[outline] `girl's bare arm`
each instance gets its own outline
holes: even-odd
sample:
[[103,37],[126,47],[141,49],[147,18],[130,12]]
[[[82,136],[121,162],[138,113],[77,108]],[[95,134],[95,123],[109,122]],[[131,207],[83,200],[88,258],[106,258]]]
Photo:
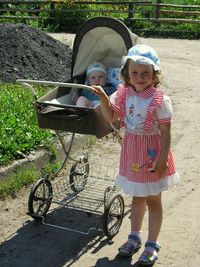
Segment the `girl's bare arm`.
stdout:
[[171,123],[166,123],[168,124],[162,124],[160,125],[161,137],[161,150],[160,157],[157,162],[156,164],[155,171],[158,172],[159,176],[161,177],[167,169],[168,167],[168,163],[167,165],[168,158],[171,142]]

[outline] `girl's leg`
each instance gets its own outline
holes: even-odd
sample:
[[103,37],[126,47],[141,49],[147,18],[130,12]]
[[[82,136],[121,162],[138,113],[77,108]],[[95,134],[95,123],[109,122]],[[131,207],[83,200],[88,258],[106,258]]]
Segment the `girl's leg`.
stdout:
[[150,240],[156,243],[158,238],[159,233],[161,228],[162,222],[162,207],[161,198],[161,194],[160,194],[156,196],[150,196],[146,198],[148,208],[149,216],[149,233],[148,240]]
[[135,231],[140,232],[142,227],[142,224],[144,216],[146,209],[146,198],[140,197],[133,197],[132,201],[131,214],[131,231]]
[[162,222],[162,211],[161,194],[160,194],[156,196],[150,196],[146,198],[146,202],[148,207],[149,217],[149,231],[148,240],[145,245],[145,249],[141,255],[139,259],[139,263],[148,266],[146,265],[152,266],[152,265],[157,259],[158,251],[160,250],[160,246],[157,241],[159,233],[161,228]]
[[134,197],[132,200],[131,215],[131,232],[129,236],[128,235],[128,239],[119,249],[119,253],[121,256],[125,256],[128,257],[133,255],[141,246],[141,231],[142,223],[144,216],[146,208],[146,202],[145,198]]

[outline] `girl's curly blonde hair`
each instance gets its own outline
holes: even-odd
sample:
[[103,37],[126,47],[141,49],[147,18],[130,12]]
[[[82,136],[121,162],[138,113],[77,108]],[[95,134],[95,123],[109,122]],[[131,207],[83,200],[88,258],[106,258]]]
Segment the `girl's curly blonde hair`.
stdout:
[[[122,79],[124,84],[126,85],[124,86],[128,86],[130,85],[130,81],[129,77],[128,70],[129,63],[131,59],[127,59],[127,60],[124,66],[122,67],[120,72],[121,78]],[[163,77],[160,71],[157,71],[153,70],[153,85],[154,87],[158,87],[160,85],[163,78]]]

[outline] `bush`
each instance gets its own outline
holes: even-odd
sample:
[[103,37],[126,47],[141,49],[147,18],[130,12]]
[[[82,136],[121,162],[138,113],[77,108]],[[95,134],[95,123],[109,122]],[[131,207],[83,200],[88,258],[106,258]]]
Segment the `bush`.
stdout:
[[[133,5],[134,12],[129,15],[121,12],[128,9],[127,1],[119,1],[121,3],[114,6],[113,2],[119,2],[115,0],[106,5],[103,0],[93,0],[90,4],[86,1],[82,5],[79,1],[69,0],[58,0],[55,2],[39,3],[37,1],[27,5],[28,1],[26,1],[22,4],[15,3],[9,4],[13,9],[5,11],[2,11],[4,15],[8,15],[7,19],[4,18],[4,22],[19,22],[27,24],[33,27],[39,27],[45,31],[54,32],[63,31],[61,32],[75,33],[82,23],[91,18],[98,16],[108,16],[119,19],[125,23],[132,31],[143,36],[151,36],[170,37],[194,39],[200,38],[199,27],[199,19],[200,21],[199,9],[184,7],[172,7],[166,6],[161,8],[162,10],[181,11],[198,11],[197,13],[192,15],[180,13],[171,13],[173,14],[160,13],[160,18],[183,18],[196,20],[196,23],[187,23],[183,22],[171,23],[163,23],[157,24],[153,19],[155,18],[156,6],[142,5],[130,1]],[[192,5],[200,6],[200,0],[162,0],[161,4]],[[132,21],[128,20],[131,16],[140,20]],[[14,18],[10,18],[10,16],[18,16],[17,20]],[[30,18],[38,16],[38,20]],[[157,0],[153,0],[153,4],[157,3]],[[31,12],[26,11],[28,7]],[[25,19],[27,15],[30,19]],[[97,3],[102,1],[102,4]],[[148,20],[143,21],[144,18]],[[7,3],[2,6],[7,5]]]
[[[23,89],[20,85],[8,84],[1,85],[0,100],[0,112],[1,116],[0,135],[0,165],[4,165],[8,164],[12,160],[18,158],[22,153],[26,154],[40,145],[41,145],[42,141],[46,139],[52,135],[49,131],[44,131],[40,129],[37,124],[36,115],[32,102],[33,102],[33,98],[30,92],[23,87]],[[46,89],[38,88],[36,92],[40,95],[43,94]]]
[[[54,32],[58,31],[75,32],[77,31],[77,29],[83,21],[87,20],[87,13],[85,12],[80,12],[77,10],[82,10],[86,8],[88,6],[83,5],[75,4],[73,0],[65,0],[64,3],[59,3],[59,1],[56,2],[58,3],[53,3],[49,6],[52,10],[49,11],[49,18],[42,18],[44,17],[42,16],[47,17],[46,11],[44,14],[40,13],[41,22],[40,23],[40,27],[48,29],[50,31],[54,31]],[[54,19],[51,18],[56,18]]]

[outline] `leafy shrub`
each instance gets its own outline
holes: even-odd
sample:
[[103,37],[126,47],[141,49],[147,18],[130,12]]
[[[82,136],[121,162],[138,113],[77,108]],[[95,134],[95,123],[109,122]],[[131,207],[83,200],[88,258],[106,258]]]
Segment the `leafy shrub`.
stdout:
[[49,8],[49,14],[45,13],[47,12],[40,13],[41,22],[40,20],[40,26],[46,28],[50,31],[60,31],[75,32],[82,22],[86,20],[87,18],[87,14],[86,12],[82,12],[86,7],[85,5],[77,4],[78,3],[75,4],[73,0],[69,0],[61,1],[58,0],[56,3],[52,3]]
[[[30,92],[23,87],[23,89],[20,85],[8,84],[3,84],[0,88],[0,114],[1,118],[0,131],[0,165],[4,165],[9,163],[12,159],[18,158],[21,153],[28,153],[33,149],[38,147],[42,141],[51,136],[50,132],[39,129],[37,123],[35,110],[32,103],[33,102],[33,98]],[[38,88],[37,91],[40,96],[47,89]]]
[[[119,0],[114,0],[108,4],[105,4],[103,0],[93,0],[92,3],[80,3],[80,1],[68,0],[57,0],[56,2],[46,3],[42,2],[41,4],[38,2],[29,4],[26,0],[24,4],[13,3],[8,5],[15,9],[14,10],[4,11],[3,15],[9,15],[8,19],[4,18],[4,22],[21,22],[34,27],[39,27],[45,31],[56,32],[60,31],[72,33],[76,33],[81,24],[90,18],[98,16],[108,16],[122,20],[132,31],[143,36],[153,36],[170,37],[194,39],[200,38],[199,26],[199,22],[193,23],[178,22],[168,23],[161,23],[159,24],[153,21],[155,17],[156,6],[141,5],[133,1],[129,1],[134,11],[130,14],[121,12],[128,9],[128,5],[120,1],[120,4],[115,5],[114,2]],[[192,15],[177,13],[171,14],[161,13],[159,18],[184,18],[200,20],[200,15],[198,13]],[[161,3],[164,4],[191,5],[200,5],[200,0],[162,0]],[[166,6],[160,8],[165,10],[180,11],[199,11],[199,9],[184,7],[170,7]],[[38,19],[26,19],[26,15],[30,18],[33,16],[38,17]],[[140,19],[140,20],[129,21],[130,17]],[[13,15],[18,16],[17,20],[9,17]],[[153,0],[153,4],[157,3],[157,0]],[[8,6],[7,2],[4,6]],[[30,12],[26,11],[28,8]],[[142,20],[144,19],[151,19],[149,20]]]

